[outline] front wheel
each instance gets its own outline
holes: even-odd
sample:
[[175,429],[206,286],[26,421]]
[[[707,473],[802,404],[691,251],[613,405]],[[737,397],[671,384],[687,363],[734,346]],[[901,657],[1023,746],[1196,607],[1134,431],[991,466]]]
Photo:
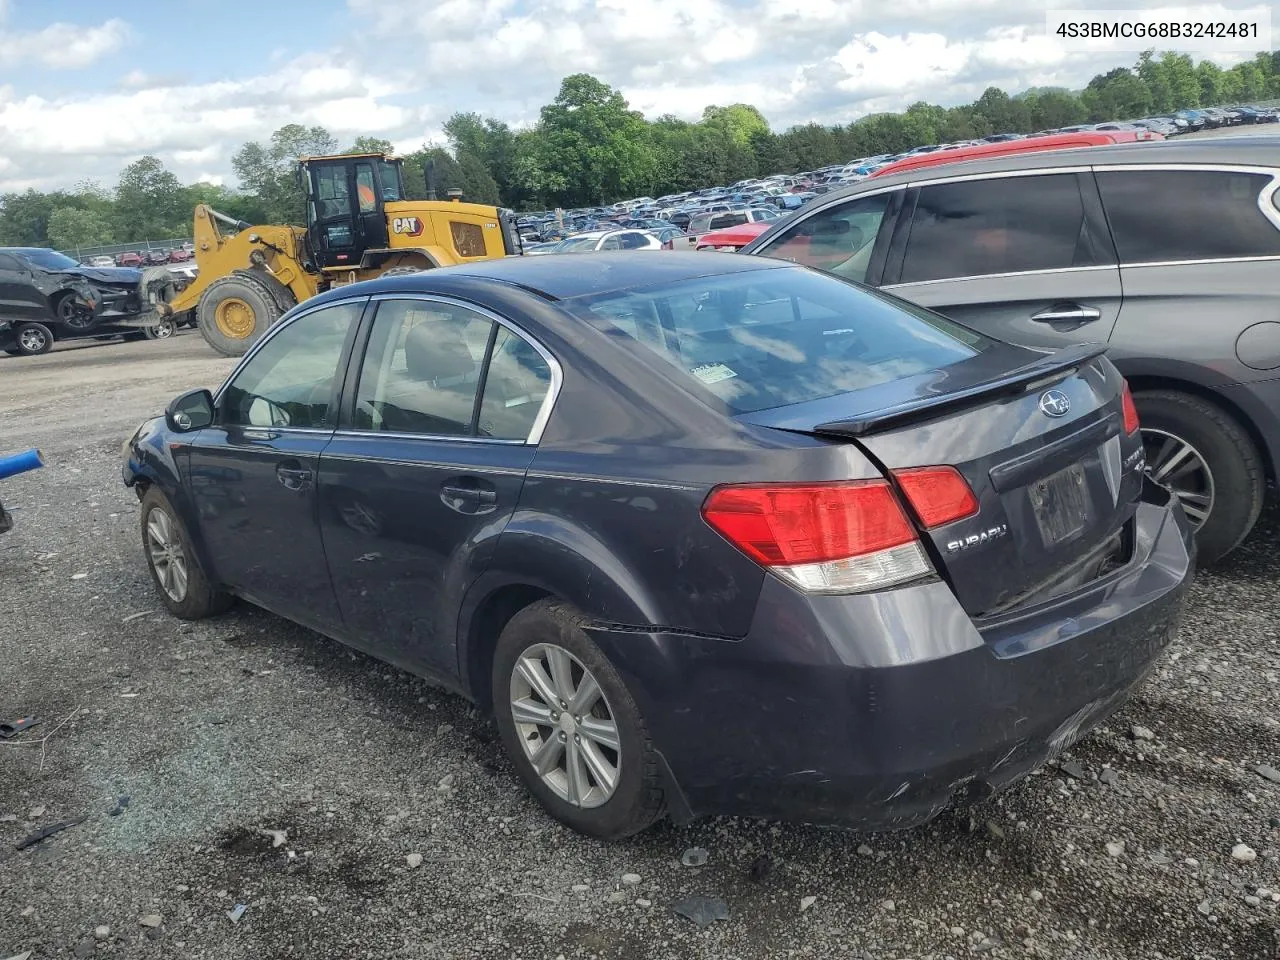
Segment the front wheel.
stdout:
[[525,783],[552,816],[581,833],[604,839],[620,839],[636,833],[651,825],[663,813],[663,796],[655,752],[640,712],[614,667],[582,628],[581,620],[561,602],[546,599],[523,609],[510,620],[499,637],[492,676],[493,706],[505,749]]
[[1222,558],[1242,542],[1260,516],[1265,493],[1265,478],[1258,449],[1244,428],[1221,408],[1197,396],[1174,390],[1135,391],[1134,400],[1138,411],[1148,472],[1155,480],[1169,487],[1179,500],[1196,535],[1198,558],[1206,566]]
[[176,511],[166,497],[153,486],[142,498],[140,523],[143,545],[149,569],[162,601],[172,614],[186,620],[201,619],[223,611],[230,605],[232,598],[211,586],[192,549],[190,539]]

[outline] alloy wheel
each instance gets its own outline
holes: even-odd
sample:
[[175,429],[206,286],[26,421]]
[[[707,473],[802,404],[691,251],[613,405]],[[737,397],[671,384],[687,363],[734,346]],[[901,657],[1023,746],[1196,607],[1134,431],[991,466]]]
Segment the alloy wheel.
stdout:
[[36,353],[44,349],[46,342],[46,336],[41,330],[30,328],[22,331],[20,338],[20,342],[23,348],[29,352]]
[[181,603],[186,597],[188,581],[187,560],[180,540],[176,534],[175,524],[164,510],[155,507],[149,515],[146,529],[148,554],[159,584],[169,598],[176,603]]
[[1209,519],[1215,500],[1215,490],[1212,472],[1202,454],[1186,440],[1166,431],[1145,427],[1141,430],[1148,476],[1169,488],[1179,500],[1193,529],[1198,529]]
[[619,731],[614,714],[596,678],[571,652],[555,644],[541,643],[530,646],[521,655],[512,670],[509,705],[517,733],[527,758],[542,781],[563,801],[580,808],[600,807],[612,797],[620,780],[622,761]]

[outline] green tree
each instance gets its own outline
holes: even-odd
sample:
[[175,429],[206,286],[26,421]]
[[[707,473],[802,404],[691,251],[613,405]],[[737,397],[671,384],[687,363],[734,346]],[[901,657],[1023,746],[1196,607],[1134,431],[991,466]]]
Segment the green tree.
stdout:
[[360,136],[355,139],[352,145],[341,152],[349,154],[366,153],[379,153],[391,155],[395,152],[391,141],[383,138]]
[[337,152],[337,142],[327,130],[320,126],[307,127],[297,124],[289,124],[274,131],[268,143],[250,142],[243,145],[232,157],[232,166],[242,186],[257,196],[270,223],[302,223],[305,217],[305,195],[297,180],[298,160],[303,157],[328,155]]
[[47,224],[48,242],[54,247],[63,251],[83,247],[106,245],[112,242],[113,236],[111,225],[105,217],[96,211],[68,206],[56,207],[51,213]]
[[1028,132],[1051,129],[1084,123],[1089,113],[1080,97],[1065,90],[1057,89],[1046,89],[1026,98],[1029,114]]
[[115,236],[122,242],[168,238],[189,234],[191,213],[184,188],[175,175],[166,169],[160,160],[153,156],[145,156],[125,167],[120,176],[112,216]]
[[1146,83],[1130,69],[1120,67],[1093,78],[1082,93],[1081,98],[1091,121],[1099,122],[1145,116],[1152,112],[1153,106],[1152,94]]
[[[1171,52],[1164,53],[1157,58],[1152,50],[1141,53],[1135,73],[1145,84],[1150,96],[1151,109],[1162,113],[1186,107],[1200,106],[1201,84],[1190,56]],[[1125,117],[1117,115],[1121,120]]]

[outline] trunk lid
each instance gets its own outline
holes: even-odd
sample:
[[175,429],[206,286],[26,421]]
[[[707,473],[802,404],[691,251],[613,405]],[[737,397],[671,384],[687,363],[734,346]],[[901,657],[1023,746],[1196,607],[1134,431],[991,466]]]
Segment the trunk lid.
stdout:
[[850,393],[745,415],[753,423],[857,444],[888,475],[905,468],[948,465],[959,470],[980,504],[976,515],[920,532],[933,560],[968,613],[976,617],[1007,611],[1025,601],[1052,596],[1057,585],[1092,576],[1126,547],[1123,534],[1141,487],[1142,455],[1137,435],[1124,434],[1121,376],[1101,355],[1106,346],[1086,343],[1046,356],[1006,345],[959,364]]

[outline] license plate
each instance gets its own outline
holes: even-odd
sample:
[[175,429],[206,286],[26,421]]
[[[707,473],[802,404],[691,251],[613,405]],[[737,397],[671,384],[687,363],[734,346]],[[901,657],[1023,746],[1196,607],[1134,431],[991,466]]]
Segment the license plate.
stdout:
[[1090,503],[1083,466],[1077,463],[1033,483],[1030,488],[1030,496],[1039,529],[1045,546],[1051,546],[1071,538],[1083,531],[1089,523]]

